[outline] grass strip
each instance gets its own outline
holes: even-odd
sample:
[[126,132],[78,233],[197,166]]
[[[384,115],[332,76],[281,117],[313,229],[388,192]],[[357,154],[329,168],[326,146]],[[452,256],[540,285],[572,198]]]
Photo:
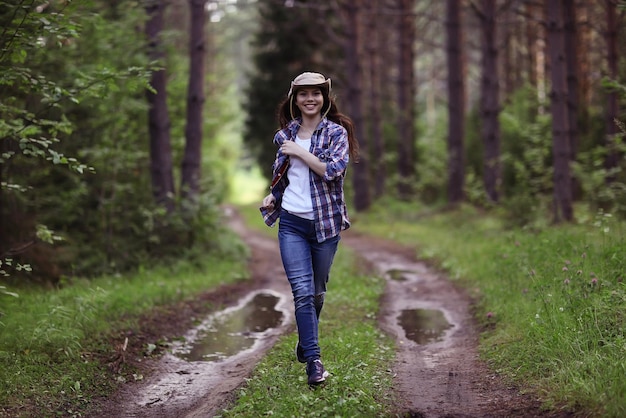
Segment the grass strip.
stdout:
[[[246,278],[245,263],[232,261],[235,257],[207,256],[204,265],[198,267],[184,262],[167,268],[143,269],[129,276],[110,276],[87,280],[76,279],[54,290],[31,287],[10,289],[18,293],[19,297],[0,294],[2,315],[0,329],[0,416],[4,412],[14,416],[35,416],[78,415],[87,407],[92,397],[109,394],[124,377],[113,373],[102,362],[102,355],[112,351],[108,341],[112,335],[118,335],[121,330],[136,330],[140,316],[160,306],[165,306],[189,299],[208,289]],[[133,344],[131,335],[129,344]]]
[[579,224],[553,226],[532,230],[506,228],[498,217],[467,207],[448,212],[429,213],[414,206],[393,202],[385,203],[353,220],[355,229],[415,247],[419,257],[429,260],[446,271],[452,279],[459,280],[477,299],[476,317],[484,328],[480,351],[492,367],[541,396],[549,408],[573,409],[592,416],[626,417],[626,284],[626,244],[623,224],[602,213]]
[[[223,412],[222,417],[278,416],[319,417],[338,416],[380,416],[391,407],[392,401],[389,389],[391,385],[390,365],[394,354],[393,341],[379,330],[376,319],[379,305],[379,299],[384,290],[384,279],[359,273],[360,263],[352,252],[340,244],[331,273],[325,304],[320,321],[320,343],[324,365],[331,375],[322,386],[311,390],[307,384],[304,365],[296,361],[294,350],[297,339],[296,333],[281,338],[279,342],[256,368],[246,385],[239,391],[235,405]],[[263,229],[275,236],[276,230],[265,227],[254,209],[242,208],[242,213],[251,226]]]

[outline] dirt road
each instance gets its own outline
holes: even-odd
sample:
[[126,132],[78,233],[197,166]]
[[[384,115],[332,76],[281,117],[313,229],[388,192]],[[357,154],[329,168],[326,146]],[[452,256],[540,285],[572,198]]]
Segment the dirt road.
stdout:
[[[479,360],[477,349],[477,332],[472,321],[469,298],[450,281],[415,259],[414,251],[391,242],[358,235],[350,230],[342,235],[341,244],[352,248],[366,261],[373,274],[384,275],[387,279],[386,292],[381,304],[380,326],[397,340],[397,359],[394,365],[394,389],[398,402],[391,416],[406,417],[546,417],[559,415],[542,411],[537,401],[521,394],[515,388],[507,386]],[[102,402],[95,417],[212,417],[227,405],[256,364],[281,335],[294,329],[290,307],[290,291],[283,273],[276,241],[246,228],[243,222],[233,213],[231,225],[251,248],[250,266],[252,279],[249,283],[226,287],[207,295],[195,305],[186,304],[146,319],[142,328],[148,331],[131,339],[137,347],[158,336],[169,338],[180,336],[183,330],[192,328],[192,318],[205,314],[206,298],[221,306],[227,306],[259,289],[269,288],[282,295],[280,303],[285,312],[285,320],[250,349],[221,362],[191,365],[167,353],[156,360],[141,359],[138,351],[136,357],[128,356],[128,361],[142,369],[144,378],[124,385],[117,395]]]

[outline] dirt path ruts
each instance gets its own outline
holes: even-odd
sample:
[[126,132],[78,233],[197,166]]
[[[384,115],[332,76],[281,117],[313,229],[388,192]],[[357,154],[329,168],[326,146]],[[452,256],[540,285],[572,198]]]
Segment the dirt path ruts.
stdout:
[[[415,259],[414,251],[392,242],[360,235],[350,230],[343,233],[341,244],[351,248],[366,261],[373,274],[387,275],[391,271],[402,271],[403,280],[388,279],[385,294],[381,302],[380,323],[382,328],[397,339],[397,358],[393,368],[396,403],[392,416],[400,417],[553,417],[558,415],[541,411],[538,402],[507,386],[479,360],[477,352],[477,333],[470,314],[470,299],[451,282]],[[135,362],[146,377],[143,381],[126,384],[113,398],[103,401],[94,417],[212,417],[228,404],[262,357],[282,333],[293,331],[293,322],[287,322],[255,349],[221,364],[204,369],[195,365],[186,365],[167,354],[156,360]],[[283,272],[276,240],[248,229],[240,218],[233,212],[230,223],[232,227],[245,241],[252,251],[249,265],[252,281],[222,289],[205,296],[218,304],[231,304],[248,293],[263,288],[269,288],[290,298],[290,291]],[[441,341],[419,345],[406,338],[403,329],[398,325],[397,316],[403,309],[440,309],[452,326]],[[191,326],[189,311],[201,316],[202,308],[185,306],[176,313],[168,312],[166,317],[152,317],[145,326],[151,329],[143,337],[137,336],[138,344],[157,335],[171,338],[179,336]]]
[[[394,391],[398,401],[396,414],[400,416],[433,417],[538,417],[557,416],[541,410],[538,401],[522,395],[514,387],[506,386],[502,379],[488,369],[478,356],[478,335],[470,311],[470,298],[451,281],[415,258],[415,251],[392,242],[360,235],[349,230],[343,234],[342,244],[348,246],[370,263],[377,273],[387,277],[385,293],[381,305],[379,320],[382,328],[397,339],[397,351],[394,372]],[[447,330],[441,340],[419,345],[406,337],[404,329],[397,323],[401,311],[416,309],[441,311],[452,327]]]
[[[256,365],[282,334],[294,330],[292,305],[288,302],[285,307],[289,314],[286,322],[249,350],[222,361],[214,363],[187,363],[167,353],[156,359],[140,360],[141,352],[135,350],[136,357],[127,356],[129,362],[140,369],[145,379],[123,385],[115,396],[102,402],[97,412],[89,416],[95,418],[126,417],[166,418],[193,417],[207,418],[215,416],[232,401],[238,388],[244,384]],[[147,329],[144,334],[131,337],[131,344],[141,347],[160,338],[169,340],[180,337],[193,326],[192,318],[201,318],[210,315],[207,301],[219,308],[233,305],[250,293],[262,289],[270,289],[290,302],[291,292],[283,271],[276,240],[247,229],[242,219],[226,208],[231,228],[242,237],[251,250],[249,260],[250,280],[237,284],[223,287],[201,297],[193,306],[185,305],[173,310],[145,319],[142,329]]]

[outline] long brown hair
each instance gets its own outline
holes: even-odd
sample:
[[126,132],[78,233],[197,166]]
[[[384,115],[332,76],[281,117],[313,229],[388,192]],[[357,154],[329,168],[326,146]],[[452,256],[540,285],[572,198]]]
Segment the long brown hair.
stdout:
[[[323,96],[324,102],[322,106],[322,115],[325,115],[330,120],[344,127],[347,132],[350,157],[357,163],[359,159],[359,144],[355,132],[354,125],[351,118],[339,111],[333,97],[329,95],[329,90],[327,85],[318,86]],[[298,107],[292,105],[292,101],[297,93],[297,88],[294,88],[291,96],[287,97],[279,104],[277,112],[277,118],[281,129],[285,127],[291,120],[301,116],[301,112]]]

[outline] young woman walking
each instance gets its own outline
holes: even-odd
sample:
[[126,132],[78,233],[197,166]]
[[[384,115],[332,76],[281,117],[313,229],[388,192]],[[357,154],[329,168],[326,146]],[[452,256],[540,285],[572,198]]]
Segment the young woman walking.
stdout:
[[277,115],[280,128],[272,141],[278,148],[273,168],[273,179],[270,193],[263,200],[261,209],[266,225],[273,226],[279,218],[278,238],[283,266],[292,289],[299,340],[296,349],[297,360],[306,364],[309,386],[323,383],[328,375],[321,361],[321,354],[318,338],[318,323],[324,301],[329,274],[340,238],[340,232],[350,227],[345,201],[343,186],[350,157],[358,159],[358,144],[351,119],[339,111],[331,94],[331,80],[318,73],[305,72],[295,78],[285,99],[279,106]]

